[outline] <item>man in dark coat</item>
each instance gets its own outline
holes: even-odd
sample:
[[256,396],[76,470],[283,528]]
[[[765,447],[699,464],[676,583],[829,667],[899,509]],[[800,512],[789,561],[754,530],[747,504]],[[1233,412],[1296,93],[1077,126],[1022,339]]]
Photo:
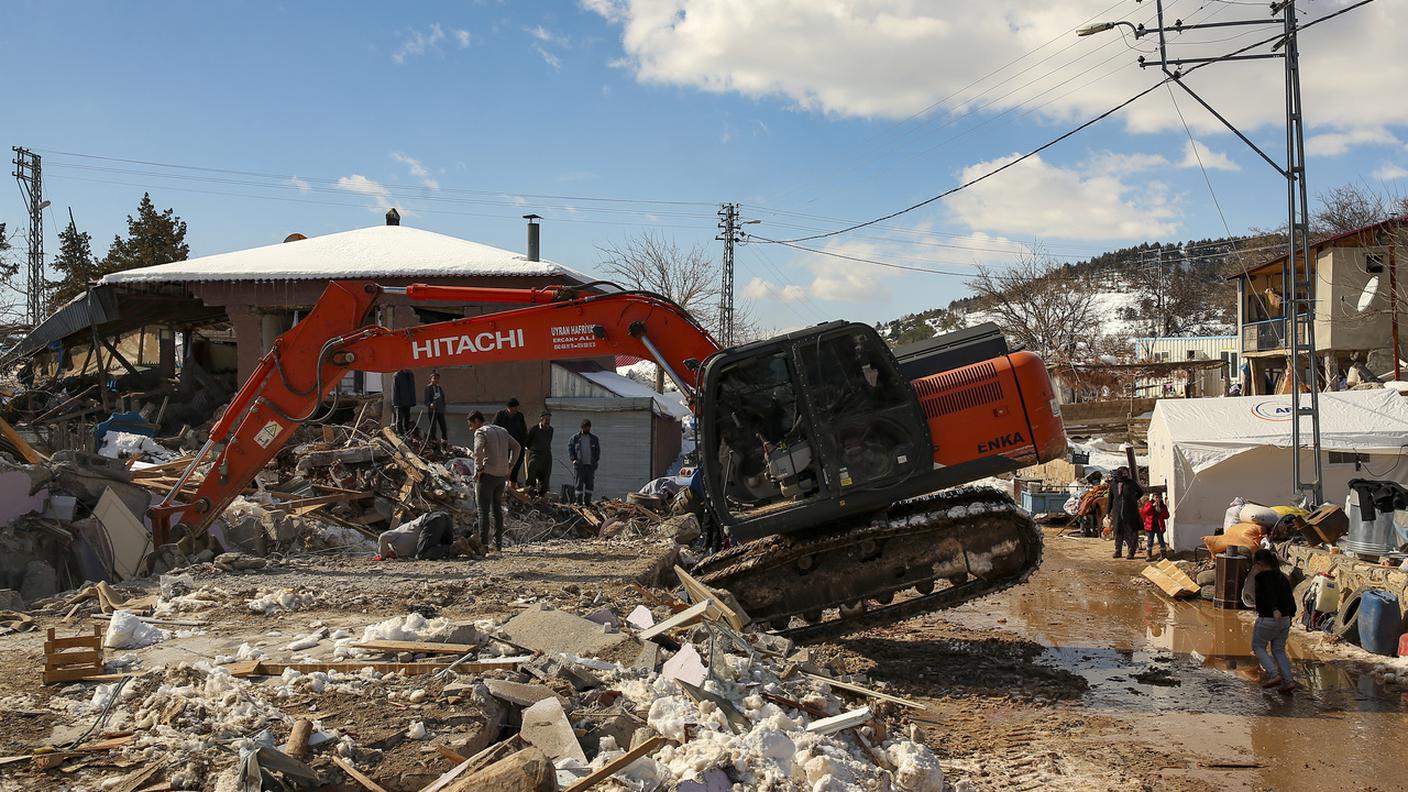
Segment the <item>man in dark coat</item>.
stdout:
[[[525,417],[519,409],[519,402],[515,397],[511,397],[506,404],[506,408],[498,411],[494,418],[493,425],[499,426],[508,431],[511,437],[523,448],[527,448],[528,429]],[[516,485],[520,482],[524,459],[521,454],[509,477],[509,481]]]
[[524,447],[527,453],[527,467],[526,486],[530,493],[539,496],[545,495],[549,492],[552,463],[552,444],[554,429],[551,425],[551,412],[543,411],[540,416],[538,423],[529,429]]
[[1139,536],[1143,526],[1143,521],[1140,515],[1139,501],[1143,494],[1142,486],[1131,476],[1128,467],[1120,467],[1114,473],[1110,484],[1108,513],[1115,542],[1114,558],[1120,558],[1122,546],[1128,546],[1128,559],[1133,559],[1139,545]]
[[436,437],[436,431],[439,431],[440,442],[444,444],[448,442],[448,434],[446,418],[446,398],[444,389],[439,384],[440,380],[438,372],[432,372],[424,394],[424,403],[429,421],[429,427],[427,435],[427,442],[434,442]]
[[594,476],[600,460],[600,446],[598,437],[591,432],[591,421],[584,419],[581,423],[581,430],[570,439],[568,445],[568,455],[576,476],[576,502],[582,505],[590,505],[594,488]]
[[392,403],[394,418],[394,427],[397,434],[406,435],[412,430],[411,414],[416,402],[416,388],[414,372],[408,369],[403,369],[396,372],[393,378]]

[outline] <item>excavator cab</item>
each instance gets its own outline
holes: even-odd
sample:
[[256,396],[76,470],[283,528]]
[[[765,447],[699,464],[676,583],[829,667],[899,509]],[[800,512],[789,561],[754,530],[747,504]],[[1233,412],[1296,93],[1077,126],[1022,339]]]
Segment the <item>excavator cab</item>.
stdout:
[[895,358],[873,327],[857,323],[834,322],[722,352],[709,358],[702,371],[700,400],[711,407],[700,416],[700,455],[706,492],[715,513],[737,539],[744,540],[834,522],[838,516],[884,500],[887,490],[932,466],[932,447],[925,417]]

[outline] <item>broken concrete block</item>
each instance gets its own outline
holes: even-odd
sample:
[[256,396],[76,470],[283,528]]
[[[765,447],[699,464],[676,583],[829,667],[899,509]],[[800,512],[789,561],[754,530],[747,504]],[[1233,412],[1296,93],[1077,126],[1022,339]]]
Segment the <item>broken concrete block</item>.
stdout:
[[523,707],[529,707],[546,698],[559,697],[552,689],[542,685],[536,685],[497,679],[486,679],[483,683],[491,695],[510,703]]
[[553,697],[541,700],[523,711],[520,735],[525,741],[539,749],[551,759],[573,758],[585,763],[586,757],[558,698]]
[[30,561],[25,565],[23,581],[19,591],[20,597],[25,601],[31,603],[57,594],[59,590],[57,573],[52,566],[43,561],[35,559]]
[[692,644],[685,644],[681,650],[664,663],[661,669],[661,674],[667,678],[684,681],[697,687],[702,686],[707,676],[707,670],[699,654]]
[[25,515],[44,510],[49,497],[49,489],[41,489],[32,495],[30,491],[35,482],[34,478],[24,469],[11,469],[0,473],[0,526],[6,526]]
[[581,691],[601,687],[603,683],[597,676],[586,669],[554,658],[541,658],[525,666],[524,670],[540,680],[547,682],[558,679],[568,682],[576,690]]
[[658,534],[669,537],[679,544],[688,544],[699,538],[702,533],[698,520],[693,513],[668,518],[662,521],[656,529]]
[[594,756],[601,751],[600,742],[603,737],[611,737],[615,742],[616,746],[624,748],[629,746],[637,730],[643,728],[649,730],[645,723],[631,713],[625,711],[615,714],[611,714],[595,719],[596,725],[582,737],[581,743],[585,751]]
[[602,608],[584,617],[588,620],[606,627],[608,632],[613,632],[619,629],[620,625],[620,620],[609,608]]
[[548,654],[570,654],[582,656],[602,655],[629,639],[622,633],[604,633],[599,624],[563,611],[553,610],[529,609],[517,615],[502,627],[509,640],[525,647]]
[[649,672],[654,672],[659,662],[659,655],[661,647],[656,643],[647,641],[642,643],[641,650],[635,661],[631,664],[633,668],[637,668],[645,670]]
[[655,625],[655,621],[653,615],[649,609],[643,605],[638,605],[626,618],[627,623],[641,630],[647,629]]
[[729,792],[733,787],[733,783],[725,772],[717,768],[711,768],[700,775],[697,779],[681,781],[675,788],[677,792]]
[[26,602],[20,594],[12,589],[0,589],[0,610],[21,611],[27,610]]
[[455,782],[445,788],[444,792],[475,792],[487,790],[500,790],[518,792],[556,792],[558,788],[555,768],[543,751],[535,747],[529,747]]

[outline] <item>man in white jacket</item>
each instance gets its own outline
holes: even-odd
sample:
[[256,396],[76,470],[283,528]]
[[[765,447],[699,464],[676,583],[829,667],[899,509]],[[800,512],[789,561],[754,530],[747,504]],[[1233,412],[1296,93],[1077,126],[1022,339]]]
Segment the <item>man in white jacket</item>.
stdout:
[[502,550],[503,521],[503,500],[507,480],[522,453],[521,445],[502,427],[486,423],[484,415],[476,410],[468,416],[468,424],[473,433],[473,454],[475,462],[476,497],[481,544],[487,549],[491,517],[493,522],[496,550]]

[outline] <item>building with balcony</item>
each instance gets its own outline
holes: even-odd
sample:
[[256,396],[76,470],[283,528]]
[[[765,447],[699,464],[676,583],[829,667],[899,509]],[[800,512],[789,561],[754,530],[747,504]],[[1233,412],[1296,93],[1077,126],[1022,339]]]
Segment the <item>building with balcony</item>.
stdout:
[[[1395,379],[1395,354],[1398,350],[1397,329],[1408,316],[1404,286],[1398,279],[1397,266],[1408,253],[1408,216],[1394,218],[1313,243],[1310,250],[1311,274],[1314,285],[1314,324],[1321,382],[1332,383],[1355,363],[1364,363],[1373,373]],[[1238,287],[1238,317],[1243,393],[1259,395],[1284,392],[1288,365],[1286,307],[1283,291],[1283,275],[1288,257],[1284,255],[1230,277]],[[1302,373],[1307,373],[1308,361],[1301,360]]]

